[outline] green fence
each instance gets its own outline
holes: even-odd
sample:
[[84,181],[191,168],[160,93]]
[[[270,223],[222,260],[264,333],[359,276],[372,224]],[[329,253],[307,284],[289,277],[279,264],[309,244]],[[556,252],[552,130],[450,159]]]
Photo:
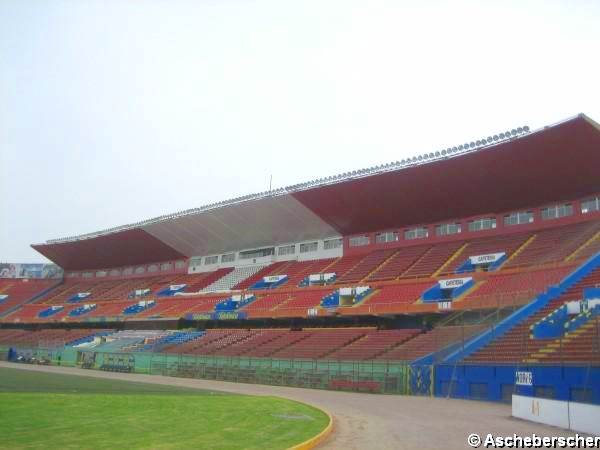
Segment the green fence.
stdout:
[[90,369],[225,381],[271,385],[393,394],[406,394],[431,395],[431,384],[415,386],[413,368],[402,362],[364,361],[342,361],[237,357],[228,357],[205,355],[189,355],[143,352],[122,353],[118,352],[97,352],[72,348],[39,348],[30,349],[18,348],[18,354],[27,354],[53,365],[74,366]]
[[[152,354],[149,361],[143,361],[141,367],[149,367],[149,373],[163,375],[272,385],[387,393],[408,394],[408,366],[404,364],[395,364],[380,362],[349,362],[310,360],[276,359],[233,357]],[[136,369],[138,363],[136,354]]]

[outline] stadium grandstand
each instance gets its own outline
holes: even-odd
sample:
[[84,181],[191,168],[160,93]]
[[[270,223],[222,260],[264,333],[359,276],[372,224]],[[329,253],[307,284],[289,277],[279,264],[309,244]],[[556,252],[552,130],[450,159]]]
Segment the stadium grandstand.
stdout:
[[[560,400],[600,401],[600,126],[584,114],[538,130],[522,127],[408,159],[218,203],[107,230],[34,244],[33,248],[63,270],[55,277],[14,276],[0,279],[0,348],[3,359],[29,358],[104,370],[137,372],[334,389],[422,394],[502,401],[517,391]],[[515,382],[515,373],[532,373],[533,382]]]

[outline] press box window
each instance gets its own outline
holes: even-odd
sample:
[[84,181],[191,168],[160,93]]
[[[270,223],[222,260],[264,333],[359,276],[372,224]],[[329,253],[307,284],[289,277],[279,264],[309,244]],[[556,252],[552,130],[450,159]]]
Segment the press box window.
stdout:
[[290,245],[286,246],[282,246],[278,248],[278,255],[281,256],[286,255],[295,254],[295,245]]
[[310,242],[312,243],[308,243],[300,244],[300,253],[304,253],[317,251],[318,247],[318,242]]
[[327,250],[338,248],[342,247],[342,238],[336,238],[338,239],[334,239],[326,240],[324,242],[324,249]]
[[245,260],[246,259],[253,259],[271,256],[275,255],[275,246],[266,248],[241,252],[239,254],[239,259]]
[[428,229],[424,227],[419,227],[421,228],[417,228],[406,230],[405,229],[404,236],[405,240],[410,240],[426,238],[428,237]]
[[218,261],[218,255],[213,256],[205,257],[205,265],[207,265],[216,264]]
[[587,200],[581,203],[581,210],[584,214],[595,211],[599,211],[600,209],[600,197],[595,197],[597,198]]
[[399,237],[397,232],[387,232],[383,233],[380,233],[376,235],[376,243],[385,243],[398,241]]
[[560,205],[556,205],[551,207],[544,208],[541,210],[542,214],[542,220],[548,220],[557,219],[563,217],[569,216],[573,214],[573,209],[572,204],[564,204]]
[[448,223],[450,224],[445,224],[437,225],[436,228],[436,235],[441,236],[456,234],[460,233],[461,231],[461,225],[458,223]]
[[531,223],[535,222],[534,221],[533,211],[524,211],[522,212],[517,212],[504,216],[504,224],[508,226]]
[[469,231],[475,232],[476,231],[480,231],[494,229],[496,228],[496,218],[483,218],[475,220],[469,222],[468,227]]
[[370,241],[369,237],[367,236],[357,236],[349,238],[349,246],[351,247],[355,247],[369,245]]
[[224,263],[231,262],[235,260],[235,254],[233,253],[229,254],[225,254],[221,256],[221,262]]

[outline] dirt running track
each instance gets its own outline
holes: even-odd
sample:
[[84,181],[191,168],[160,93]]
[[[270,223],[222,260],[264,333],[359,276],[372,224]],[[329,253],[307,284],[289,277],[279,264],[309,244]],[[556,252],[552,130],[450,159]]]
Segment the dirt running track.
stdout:
[[499,436],[526,435],[536,434],[540,436],[573,435],[567,431],[510,418],[510,405],[482,402],[420,397],[364,394],[259,385],[147,375],[114,373],[63,367],[33,366],[0,362],[0,366],[27,370],[69,374],[180,386],[255,395],[275,395],[305,402],[329,411],[334,416],[334,433],[319,447],[325,449],[396,449],[405,450],[460,449],[470,448],[465,441],[470,433],[486,434],[491,433]]

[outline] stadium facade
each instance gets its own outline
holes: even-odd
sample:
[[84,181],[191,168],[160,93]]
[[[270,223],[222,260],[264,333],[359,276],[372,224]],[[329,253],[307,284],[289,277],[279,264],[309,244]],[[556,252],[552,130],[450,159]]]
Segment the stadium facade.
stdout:
[[[138,370],[141,360],[148,371],[183,373],[193,365],[196,376],[218,373],[206,367],[235,367],[236,379],[272,382],[271,372],[293,377],[311,367],[302,384],[320,387],[388,392],[404,379],[402,391],[494,400],[506,399],[512,392],[569,400],[600,401],[600,125],[583,115],[534,131],[522,127],[402,161],[278,189],[94,233],[49,241],[32,247],[65,271],[63,279],[0,280],[0,343],[13,358],[21,351],[52,347],[72,356],[73,365]],[[324,361],[337,367],[337,376],[321,367]]]

